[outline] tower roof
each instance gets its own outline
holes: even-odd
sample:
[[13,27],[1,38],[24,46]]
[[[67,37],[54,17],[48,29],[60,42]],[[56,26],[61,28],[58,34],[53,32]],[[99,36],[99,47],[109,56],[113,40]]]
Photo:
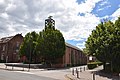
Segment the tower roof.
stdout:
[[49,16],[48,19],[45,19],[45,29],[49,28],[54,29],[55,29],[55,20],[51,18],[53,17],[51,16]]

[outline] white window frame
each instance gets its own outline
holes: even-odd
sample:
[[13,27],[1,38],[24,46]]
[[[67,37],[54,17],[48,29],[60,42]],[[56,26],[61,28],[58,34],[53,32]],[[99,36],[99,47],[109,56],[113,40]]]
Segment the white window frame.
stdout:
[[5,51],[6,46],[4,44],[3,47],[2,51]]

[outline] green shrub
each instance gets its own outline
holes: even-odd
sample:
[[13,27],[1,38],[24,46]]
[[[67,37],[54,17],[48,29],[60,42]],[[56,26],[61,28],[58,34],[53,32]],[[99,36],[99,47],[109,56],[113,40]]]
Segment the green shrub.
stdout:
[[96,62],[98,66],[100,66],[104,63],[101,62]]
[[102,65],[102,63],[100,62],[92,62],[87,64],[88,69],[93,69],[97,67],[98,66]]
[[93,63],[88,63],[87,65],[88,69],[93,69],[97,67],[97,65]]

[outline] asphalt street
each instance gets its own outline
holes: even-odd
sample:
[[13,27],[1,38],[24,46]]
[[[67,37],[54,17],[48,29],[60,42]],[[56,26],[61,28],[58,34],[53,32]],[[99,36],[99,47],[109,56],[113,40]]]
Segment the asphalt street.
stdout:
[[56,79],[55,79],[47,77],[39,76],[32,74],[24,73],[12,71],[2,70],[0,70],[0,80],[58,80]]

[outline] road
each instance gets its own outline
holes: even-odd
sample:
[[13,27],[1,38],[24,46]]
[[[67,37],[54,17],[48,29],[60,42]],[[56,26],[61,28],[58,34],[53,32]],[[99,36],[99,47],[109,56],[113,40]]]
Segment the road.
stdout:
[[9,71],[5,70],[0,70],[0,80],[58,80],[56,79],[51,78],[47,77],[39,76],[32,74],[27,73],[29,72],[24,73],[26,72],[22,73],[24,72],[20,73],[22,72]]

